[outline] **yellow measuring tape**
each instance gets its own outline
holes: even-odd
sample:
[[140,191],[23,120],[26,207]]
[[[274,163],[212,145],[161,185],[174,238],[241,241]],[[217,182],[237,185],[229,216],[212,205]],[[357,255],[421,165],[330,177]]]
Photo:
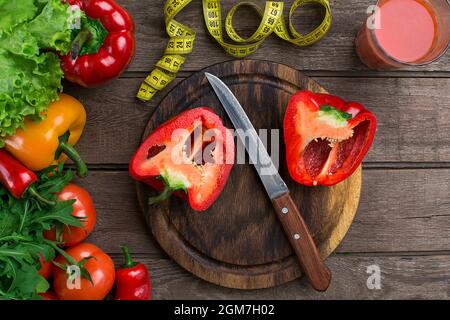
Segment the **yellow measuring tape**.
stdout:
[[[288,17],[288,28],[283,15],[284,3],[279,1],[267,1],[264,10],[256,4],[251,2],[242,2],[233,6],[228,13],[225,20],[225,29],[227,34],[236,44],[226,42],[223,38],[222,18],[220,0],[202,0],[204,18],[208,31],[229,55],[238,58],[243,58],[256,51],[267,37],[274,33],[279,37],[297,46],[308,46],[318,41],[326,35],[331,25],[332,15],[329,0],[296,0],[291,6]],[[137,95],[140,100],[149,101],[159,91],[165,88],[169,83],[175,79],[176,75],[185,61],[185,56],[192,52],[195,39],[195,31],[175,20],[175,16],[183,10],[192,0],[167,0],[164,7],[166,31],[170,38],[163,57],[157,62],[156,67],[147,77],[142,84]],[[296,31],[292,21],[294,14],[298,7],[312,3],[321,5],[325,10],[324,20],[316,29],[305,36]],[[261,18],[261,22],[254,34],[247,38],[242,38],[233,27],[233,18],[238,9],[244,6],[254,9]]]

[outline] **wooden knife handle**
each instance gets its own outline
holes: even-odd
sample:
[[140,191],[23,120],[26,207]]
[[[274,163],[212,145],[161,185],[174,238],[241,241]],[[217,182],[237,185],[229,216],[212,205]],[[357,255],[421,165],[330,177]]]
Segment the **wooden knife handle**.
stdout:
[[272,200],[273,205],[291,244],[299,260],[304,273],[307,277],[312,287],[318,291],[326,291],[331,281],[331,273],[327,266],[319,255],[317,248],[303,219],[296,205],[292,199],[289,193]]

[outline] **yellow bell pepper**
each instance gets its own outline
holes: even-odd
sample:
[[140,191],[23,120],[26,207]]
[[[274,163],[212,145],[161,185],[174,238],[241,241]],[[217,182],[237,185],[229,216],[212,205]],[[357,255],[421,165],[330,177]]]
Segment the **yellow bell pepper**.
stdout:
[[58,162],[62,162],[69,158],[74,162],[77,168],[77,175],[84,178],[87,174],[87,167],[77,152],[73,147],[78,141],[83,131],[86,121],[86,112],[82,104],[76,99],[66,94],[61,94],[59,100],[51,104],[48,109],[46,118],[39,122],[34,121],[29,119],[25,121],[25,128],[17,130],[15,135],[5,139],[5,148],[27,167],[31,170],[36,171],[42,170]]

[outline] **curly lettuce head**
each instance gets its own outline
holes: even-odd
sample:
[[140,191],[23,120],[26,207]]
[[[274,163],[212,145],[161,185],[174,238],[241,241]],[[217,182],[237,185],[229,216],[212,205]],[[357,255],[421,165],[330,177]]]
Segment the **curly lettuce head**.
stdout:
[[62,88],[61,81],[63,75],[58,57],[54,52],[65,54],[70,50],[72,30],[69,28],[70,14],[69,6],[58,0],[0,0],[0,146],[2,146],[4,138],[14,134],[17,128],[22,128],[26,117],[41,119],[49,104],[58,99],[58,95]]

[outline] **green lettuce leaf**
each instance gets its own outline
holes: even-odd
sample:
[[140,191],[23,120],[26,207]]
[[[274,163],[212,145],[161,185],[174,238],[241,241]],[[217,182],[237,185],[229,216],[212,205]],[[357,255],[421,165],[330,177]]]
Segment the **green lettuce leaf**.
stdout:
[[69,6],[59,0],[0,0],[0,72],[1,76],[0,81],[0,148],[4,144],[3,139],[8,136],[13,135],[17,129],[23,127],[24,121],[27,117],[37,120],[41,119],[49,104],[57,100],[59,93],[62,89],[61,82],[63,74],[58,57],[54,52],[67,53],[70,47],[72,30],[69,28],[70,14]]
[[51,53],[44,53],[31,59],[21,55],[17,55],[10,52],[3,52],[0,56],[0,74],[7,76],[0,78],[0,139],[14,134],[17,128],[22,128],[25,117],[31,116],[37,119],[41,119],[41,113],[47,110],[49,104],[58,99],[58,94],[61,89],[61,78],[63,75],[58,57]]
[[69,27],[70,12],[67,4],[65,4],[60,0],[51,0],[46,5],[38,16],[33,19],[27,26],[31,35],[37,39],[40,48],[53,49],[63,54],[65,54],[69,52],[71,44],[71,37],[72,31]]
[[36,14],[38,9],[35,5],[33,0],[20,0],[16,1],[12,0],[0,0],[0,35],[4,32],[8,32],[12,30],[12,28],[21,23],[32,19]]

